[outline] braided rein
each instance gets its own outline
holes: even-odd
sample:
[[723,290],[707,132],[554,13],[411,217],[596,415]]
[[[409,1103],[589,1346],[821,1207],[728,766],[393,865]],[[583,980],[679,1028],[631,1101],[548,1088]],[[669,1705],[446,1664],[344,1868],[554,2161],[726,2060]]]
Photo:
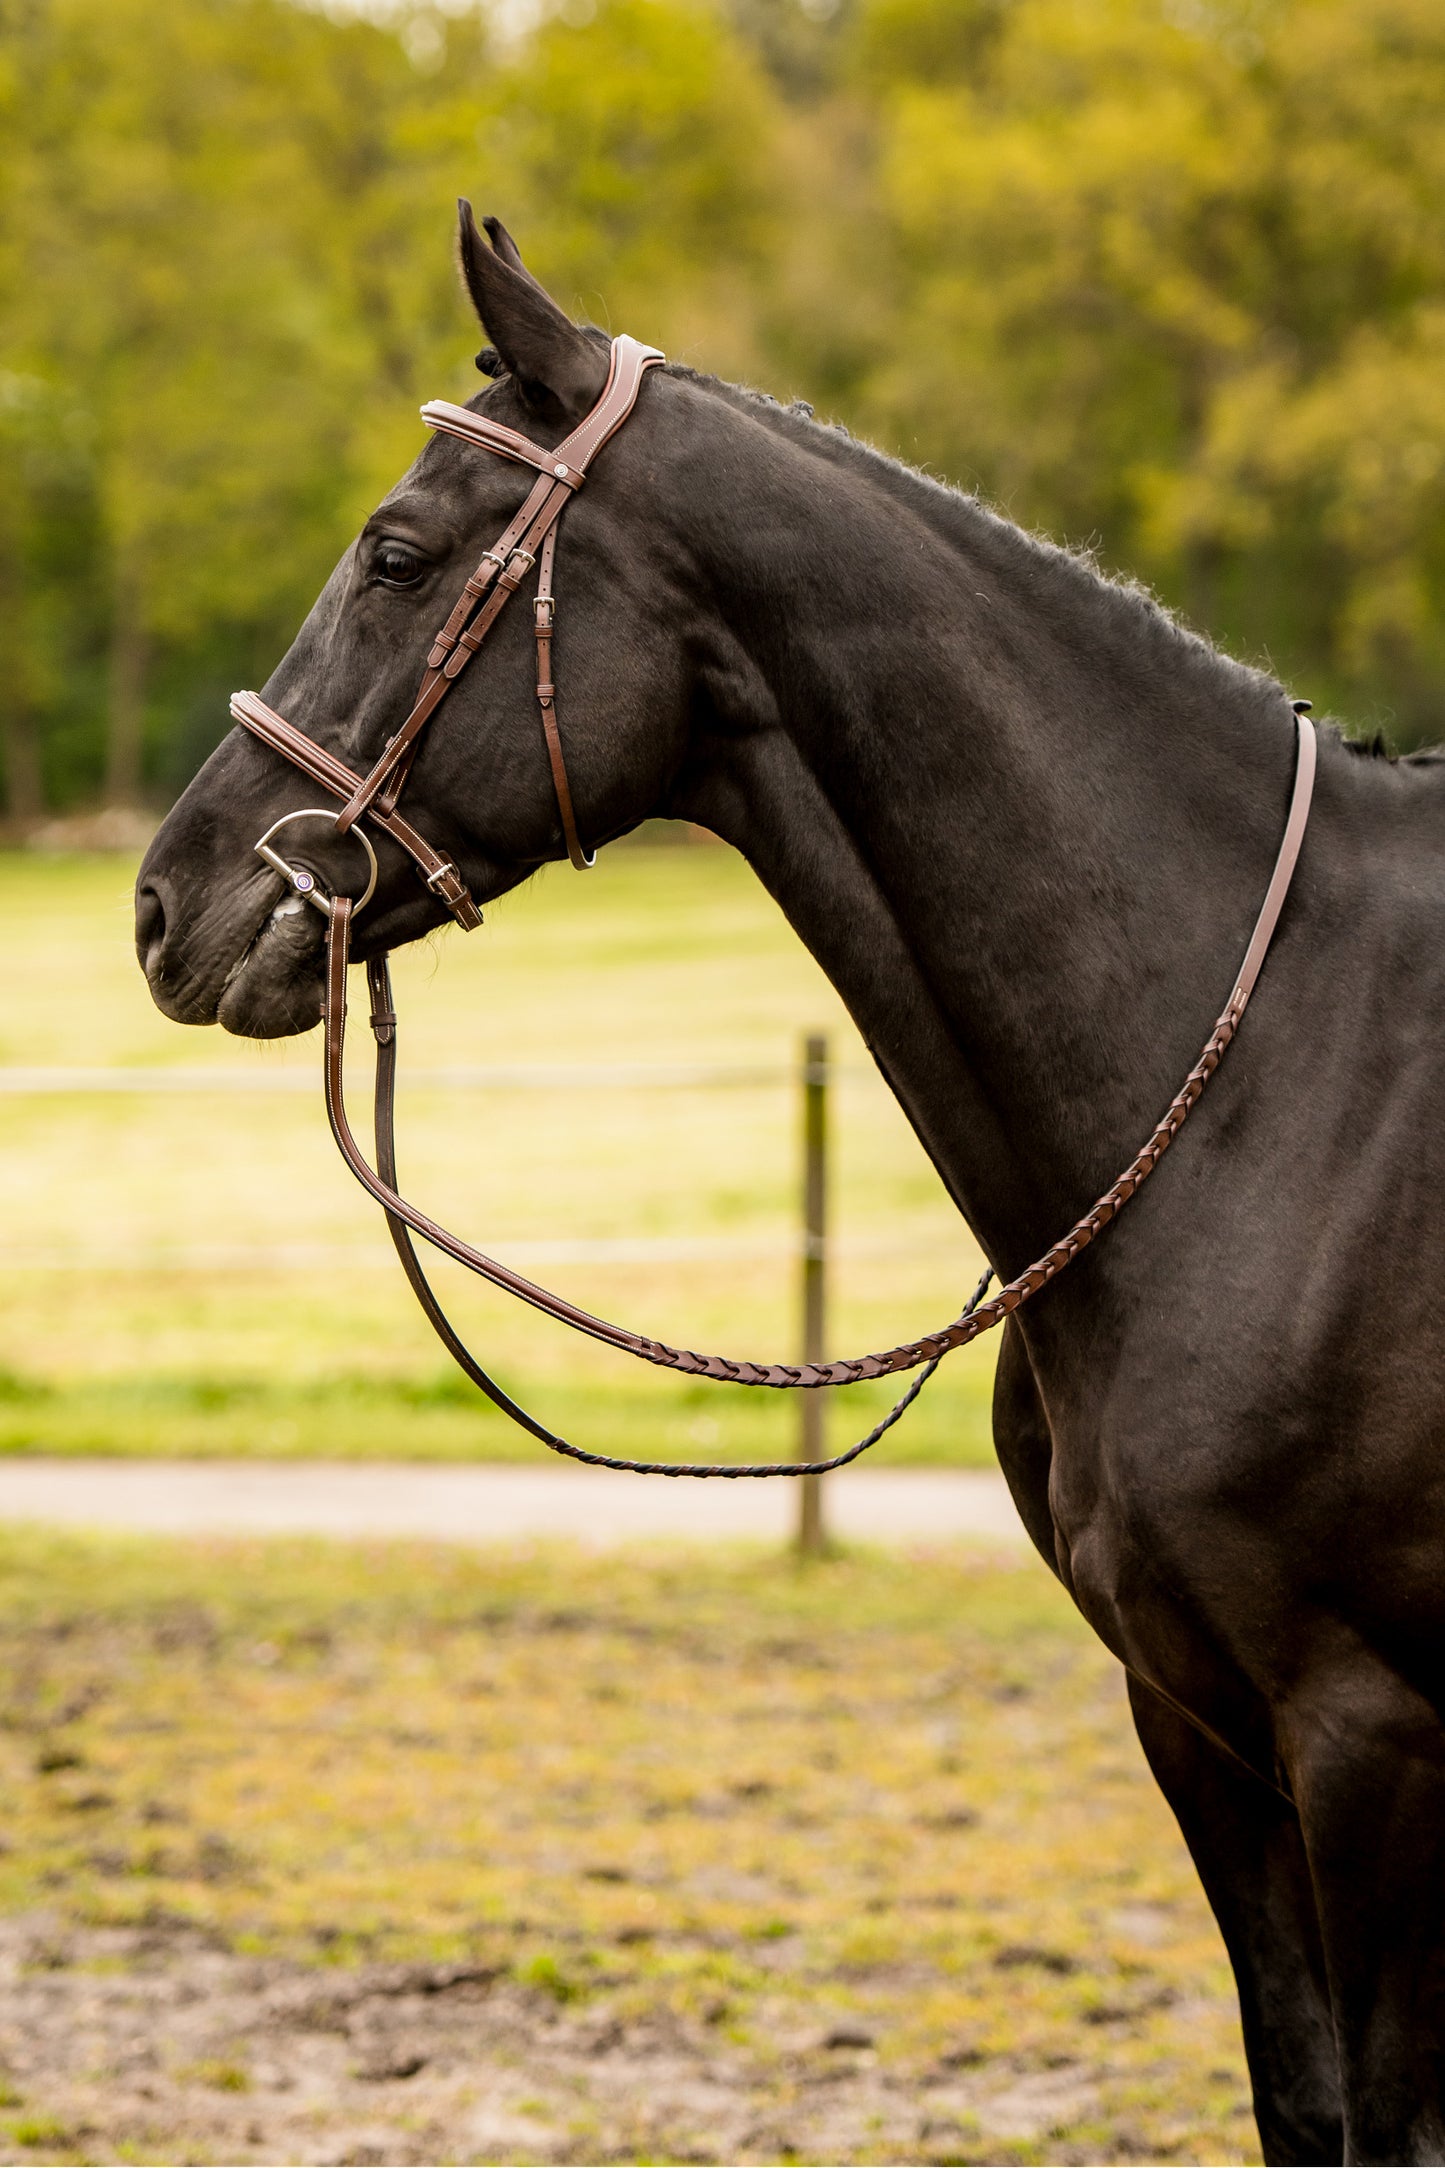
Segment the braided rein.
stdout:
[[[1301,706],[1296,706],[1297,762],[1290,808],[1268,890],[1230,996],[1195,1064],[1144,1145],[1120,1176],[1048,1251],[985,1302],[991,1269],[954,1322],[917,1340],[863,1356],[803,1365],[741,1361],[673,1347],[591,1315],[466,1243],[409,1203],[397,1190],[394,1139],[396,1020],[385,958],[367,964],[377,1047],[376,1102],[377,1168],[370,1166],[352,1134],[344,1100],[344,1045],[352,901],[338,896],[330,904],[324,1015],[326,1105],[333,1134],[352,1174],[381,1205],[409,1282],[442,1342],[481,1391],[550,1450],[586,1464],[631,1473],[730,1478],[818,1474],[846,1465],[876,1443],[907,1411],[946,1354],[979,1338],[1044,1289],[1108,1227],[1151,1175],[1197,1103],[1238,1030],[1283,909],[1307,824],[1316,763],[1316,734]],[[736,1465],[642,1462],[593,1453],[562,1439],[523,1410],[472,1357],[439,1304],[415,1253],[414,1234],[478,1275],[573,1329],[660,1367],[718,1382],[782,1389],[809,1389],[856,1383],[914,1368],[920,1372],[894,1407],[861,1441],[827,1461]]]

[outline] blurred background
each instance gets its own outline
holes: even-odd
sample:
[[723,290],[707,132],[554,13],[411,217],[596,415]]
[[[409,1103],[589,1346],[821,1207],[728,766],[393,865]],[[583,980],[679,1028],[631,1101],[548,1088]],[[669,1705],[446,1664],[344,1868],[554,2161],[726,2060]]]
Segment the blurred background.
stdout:
[[417,402],[476,389],[449,239],[458,192],[505,218],[539,276],[580,316],[640,335],[699,367],[795,397],[1145,581],[1227,646],[1401,745],[1439,728],[1445,645],[1445,22],[1433,0],[595,0],[309,6],[266,0],[4,0],[0,71],[0,760],[11,821],[98,801],[166,803],[226,728],[224,694],[263,679],[361,517],[422,442]]
[[[1445,658],[1445,17],[1433,0],[472,0],[439,5],[269,0],[0,0],[0,833],[13,1000],[5,1023],[0,1450],[499,1455],[529,1450],[446,1369],[402,1299],[379,1223],[330,1155],[307,1044],[258,1049],[174,1029],[152,1011],[129,953],[129,885],[136,846],[226,729],[229,689],[264,681],[354,529],[422,443],[419,401],[473,392],[476,333],[452,267],[455,195],[501,215],[566,306],[708,370],[794,397],[1152,586],[1199,627],[1360,729],[1406,747],[1440,729]],[[403,961],[406,1173],[421,1201],[586,1303],[684,1343],[772,1356],[796,1346],[797,1046],[807,1028],[834,1035],[834,1347],[881,1344],[954,1315],[978,1268],[973,1247],[819,973],[733,854],[650,832],[584,884],[555,872],[500,907],[472,944],[441,938]],[[465,1308],[515,1390],[545,1378],[548,1414],[611,1449],[730,1454],[786,1447],[784,1407],[651,1375],[473,1292]],[[886,1454],[986,1462],[992,1342],[953,1360]],[[873,1421],[879,1389],[847,1411]]]

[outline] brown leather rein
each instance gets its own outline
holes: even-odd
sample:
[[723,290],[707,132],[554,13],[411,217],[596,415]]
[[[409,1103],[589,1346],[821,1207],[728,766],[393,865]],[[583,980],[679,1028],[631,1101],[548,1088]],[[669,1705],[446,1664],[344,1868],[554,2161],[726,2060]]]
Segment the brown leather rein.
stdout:
[[[1316,737],[1304,703],[1296,703],[1297,758],[1291,805],[1268,889],[1232,991],[1194,1066],[1142,1148],[1113,1184],[1056,1244],[987,1302],[988,1271],[958,1319],[928,1335],[878,1353],[805,1365],[740,1361],[676,1348],[591,1315],[466,1243],[410,1204],[398,1191],[394,1139],[396,1020],[385,956],[366,963],[377,1054],[375,1104],[376,1168],[371,1167],[352,1134],[344,1102],[343,1057],[352,922],[376,886],[376,854],[359,820],[374,822],[411,856],[422,879],[466,930],[481,924],[481,913],[453,863],[437,852],[395,811],[423,731],[513,593],[536,564],[537,699],[567,855],[579,871],[595,863],[580,841],[557,720],[550,647],[556,616],[553,573],[557,525],[597,454],[632,413],[644,373],[664,357],[624,336],[614,341],[608,381],[598,402],[575,431],[552,452],[465,408],[437,401],[421,409],[428,424],[539,471],[520,510],[475,570],[429,652],[422,685],[410,713],[363,777],[247,691],[232,696],[232,716],[342,801],[339,813],[307,808],[282,817],[255,846],[267,863],[329,920],[324,1005],[326,1106],[333,1133],[350,1171],[382,1207],[404,1270],[430,1323],[463,1371],[495,1404],[550,1449],[585,1463],[628,1472],[724,1478],[818,1474],[843,1466],[869,1448],[902,1416],[945,1355],[979,1337],[1041,1291],[1109,1225],[1151,1174],[1197,1102],[1239,1027],[1283,909],[1307,826],[1316,764]],[[917,1370],[905,1394],[865,1438],[826,1461],[731,1465],[635,1461],[587,1451],[557,1436],[513,1401],[468,1351],[436,1299],[411,1239],[414,1233],[469,1270],[577,1331],[652,1364],[722,1383],[809,1390]],[[371,877],[361,898],[324,895],[311,872],[291,865],[270,842],[282,827],[306,817],[328,820],[338,834],[352,833],[366,852]]]

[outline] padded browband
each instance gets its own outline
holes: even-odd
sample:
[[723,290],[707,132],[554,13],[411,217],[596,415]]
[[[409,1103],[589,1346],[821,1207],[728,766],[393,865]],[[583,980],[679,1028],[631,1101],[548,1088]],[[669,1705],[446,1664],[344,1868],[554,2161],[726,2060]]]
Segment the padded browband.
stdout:
[[573,467],[557,453],[536,445],[516,432],[468,409],[446,401],[432,401],[422,406],[421,415],[429,428],[480,446],[517,463],[529,465],[576,488],[585,477],[585,470]]

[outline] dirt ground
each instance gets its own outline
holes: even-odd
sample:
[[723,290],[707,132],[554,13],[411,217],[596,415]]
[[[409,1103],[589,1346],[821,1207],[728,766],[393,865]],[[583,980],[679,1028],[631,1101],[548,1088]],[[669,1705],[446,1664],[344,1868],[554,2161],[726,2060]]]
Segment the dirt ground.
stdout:
[[99,1538],[0,1530],[0,2158],[41,2162],[993,2162],[1238,2161],[1256,2158],[1229,1969],[1181,1843],[1131,1736],[1118,1673],[1041,1568],[960,1552],[851,1554],[814,1571],[742,1546],[614,1551]]
[[[1016,2058],[957,2048],[910,2072],[882,2066],[871,2033],[856,2024],[801,2032],[765,2061],[718,2037],[717,2028],[658,2009],[625,2023],[600,1995],[581,2008],[560,2007],[551,1994],[470,1964],[397,1964],[328,1970],[225,1951],[185,1924],[76,1932],[40,1916],[0,1923],[0,2044],[13,2094],[44,2093],[46,2114],[14,2124],[19,2158],[327,2163],[843,2161],[864,2158],[942,2163],[1034,2158],[1063,2162],[1157,2158],[1146,2137],[1105,2113],[1115,2078],[1107,2036],[1096,2035],[1097,2053]],[[1062,2124],[1099,2127],[1101,2142],[1047,2142]]]

